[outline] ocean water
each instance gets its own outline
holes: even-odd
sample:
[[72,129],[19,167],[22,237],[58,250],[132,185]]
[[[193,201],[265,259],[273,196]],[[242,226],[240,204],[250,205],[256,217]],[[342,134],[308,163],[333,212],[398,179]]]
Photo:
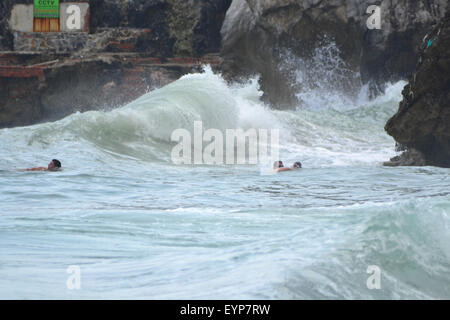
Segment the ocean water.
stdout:
[[[230,85],[207,67],[203,73],[191,74],[161,89],[151,92],[122,108],[74,114],[60,121],[19,128],[0,130],[0,298],[5,299],[417,299],[450,299],[450,170],[432,167],[388,168],[381,164],[394,155],[394,141],[383,130],[386,120],[396,112],[405,81],[389,85],[385,94],[375,99],[342,99],[335,93],[308,93],[301,97],[305,103],[296,111],[273,111],[259,101],[261,93],[255,79],[243,85]],[[304,168],[298,171],[271,175],[270,163],[255,165],[174,165],[171,160],[171,133],[178,128],[192,129],[194,120],[201,120],[206,128],[276,128],[280,130],[280,157],[287,165],[300,160]],[[64,169],[59,172],[22,172],[15,169],[47,164],[53,157],[61,160]],[[77,266],[81,272],[79,290],[70,290],[67,285],[69,266]],[[380,272],[380,289],[368,289],[369,266],[376,266]]]

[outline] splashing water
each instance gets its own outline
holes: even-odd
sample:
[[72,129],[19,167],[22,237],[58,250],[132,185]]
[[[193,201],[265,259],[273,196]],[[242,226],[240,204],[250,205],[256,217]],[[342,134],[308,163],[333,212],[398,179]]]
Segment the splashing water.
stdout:
[[[371,299],[450,298],[449,230],[450,200],[448,170],[436,168],[384,168],[379,163],[393,155],[394,142],[383,130],[384,123],[396,111],[404,82],[390,85],[383,96],[371,101],[367,99],[346,99],[330,90],[319,99],[317,93],[327,89],[326,85],[313,88],[301,98],[307,106],[295,111],[273,111],[259,101],[261,94],[255,78],[244,85],[228,85],[207,67],[203,73],[186,75],[170,85],[147,94],[128,105],[108,112],[98,111],[74,114],[60,121],[21,128],[0,130],[0,298],[171,298],[295,299],[366,298]],[[191,130],[194,120],[202,120],[206,128],[279,128],[281,133],[281,156],[286,164],[301,160],[305,169],[285,174],[265,175],[265,166],[177,166],[170,161],[171,132],[179,127]],[[63,171],[56,173],[28,173],[11,170],[48,162],[52,157],[62,160]],[[381,290],[369,290],[366,286],[368,265],[378,265],[382,273]],[[79,266],[82,273],[81,290],[68,290],[66,269],[73,265]]]

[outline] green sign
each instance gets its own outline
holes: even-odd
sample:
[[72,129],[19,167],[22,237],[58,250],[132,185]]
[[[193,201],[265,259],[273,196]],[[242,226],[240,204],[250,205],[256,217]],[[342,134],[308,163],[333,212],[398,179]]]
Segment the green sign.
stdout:
[[59,18],[59,0],[34,0],[34,17],[37,18]]

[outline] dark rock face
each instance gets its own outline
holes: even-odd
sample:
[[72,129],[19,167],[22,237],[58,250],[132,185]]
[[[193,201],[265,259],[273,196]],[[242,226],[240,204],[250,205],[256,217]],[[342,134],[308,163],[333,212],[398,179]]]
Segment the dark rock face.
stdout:
[[[381,6],[383,16],[382,27],[381,31],[373,32],[366,29],[363,36],[363,48],[361,62],[361,72],[363,81],[374,80],[379,83],[383,83],[387,81],[395,81],[409,78],[415,70],[415,67],[418,60],[419,48],[423,38],[445,15],[448,9],[448,1],[434,0],[430,1],[420,0],[416,1],[398,0],[392,1],[382,1]],[[370,3],[376,3],[376,1],[360,1],[367,6],[360,9],[365,9]]]
[[231,0],[193,0],[189,1],[169,0],[133,0],[129,1],[105,0],[89,0],[91,11],[90,25],[93,31],[99,28],[116,28],[121,27],[150,29],[152,36],[140,42],[140,48],[157,52],[159,56],[169,57],[178,55],[195,56],[220,51],[220,29]]
[[15,2],[14,0],[2,0],[0,3],[0,51],[7,51],[12,50],[13,46],[13,36],[9,29],[8,25],[8,21],[9,17],[12,7]]
[[310,0],[306,1],[294,0],[273,1],[265,0],[234,0],[228,12],[222,29],[224,69],[232,78],[247,74],[261,74],[261,86],[265,91],[267,100],[282,109],[299,103],[294,95],[299,88],[295,86],[295,81],[288,72],[281,72],[284,58],[279,52],[286,50],[299,57],[307,59],[311,57],[312,51],[319,46],[325,36],[334,41],[347,68],[356,73],[360,72],[362,82],[367,83],[373,81],[377,84],[403,79],[412,74],[417,60],[417,48],[426,32],[444,16],[447,8],[447,0],[425,0],[411,1],[403,0],[381,1],[382,19],[381,30],[368,30],[366,22],[369,17],[366,11],[369,6],[381,2],[366,0]]
[[443,21],[424,39],[417,71],[403,91],[403,100],[396,115],[391,118],[386,125],[385,129],[395,140],[409,148],[413,148],[423,153],[427,165],[450,167],[450,12]]
[[102,32],[98,29],[117,28],[134,28],[151,29],[151,33],[148,37],[140,39],[138,46],[141,51],[148,51],[160,57],[167,56],[173,56],[173,48],[175,40],[170,37],[167,24],[168,2],[164,0],[151,0],[147,1],[143,0],[124,1],[102,0],[89,0],[91,13],[90,20],[91,33]]
[[219,1],[205,1],[200,11],[200,18],[197,24],[194,28],[193,49],[197,54],[202,54],[215,52],[219,52],[221,48],[221,36],[220,31],[227,11],[230,5],[232,0],[221,0]]

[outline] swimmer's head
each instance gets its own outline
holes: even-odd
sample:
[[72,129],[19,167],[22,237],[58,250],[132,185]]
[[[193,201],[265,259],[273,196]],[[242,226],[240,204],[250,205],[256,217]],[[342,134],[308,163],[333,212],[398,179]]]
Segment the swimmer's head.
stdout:
[[294,169],[298,169],[302,168],[302,166],[301,162],[295,162],[293,166]]
[[274,170],[275,169],[279,168],[283,168],[284,166],[282,161],[275,161],[273,165]]
[[61,169],[61,162],[59,160],[55,159],[53,159],[48,165],[48,170],[53,171],[55,171]]

